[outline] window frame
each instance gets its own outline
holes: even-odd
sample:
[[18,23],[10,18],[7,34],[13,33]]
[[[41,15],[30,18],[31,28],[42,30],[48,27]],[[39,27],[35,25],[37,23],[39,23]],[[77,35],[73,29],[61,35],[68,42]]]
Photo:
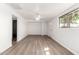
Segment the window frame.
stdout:
[[[70,20],[66,20],[69,22],[67,22],[67,26],[61,26],[61,19],[60,18],[63,17],[67,16],[68,17],[69,14],[72,14],[71,16],[73,16],[74,13],[75,14],[77,12],[79,12],[79,8],[77,8],[73,10],[59,17],[59,24],[59,28],[79,28],[79,26],[77,27],[71,27],[71,23]],[[71,19],[72,21],[74,20],[72,19]],[[73,18],[74,17],[72,17],[72,18]],[[68,19],[69,18],[67,18],[67,19]],[[68,24],[69,24],[69,25],[68,26]]]

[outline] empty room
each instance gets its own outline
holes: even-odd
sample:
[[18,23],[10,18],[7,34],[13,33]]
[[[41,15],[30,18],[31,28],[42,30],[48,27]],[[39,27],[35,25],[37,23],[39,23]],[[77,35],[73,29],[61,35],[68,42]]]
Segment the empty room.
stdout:
[[79,3],[0,3],[0,55],[79,55],[79,45],[78,47],[79,43]]

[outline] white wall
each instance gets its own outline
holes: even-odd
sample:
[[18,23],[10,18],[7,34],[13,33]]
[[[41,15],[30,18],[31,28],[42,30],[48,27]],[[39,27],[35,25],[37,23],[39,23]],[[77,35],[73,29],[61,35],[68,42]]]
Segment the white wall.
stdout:
[[[11,23],[13,21],[10,20],[11,18],[10,12],[4,4],[0,4],[0,53],[6,49],[11,46],[11,37],[12,39],[11,33],[12,35],[11,30],[12,32]],[[7,11],[7,12],[6,13],[6,11]]]
[[47,30],[46,23],[44,22],[28,22],[28,34],[31,35],[46,35],[47,33],[45,32],[47,32],[46,28]]
[[28,33],[27,32],[27,25],[28,27],[27,21],[20,16],[18,16],[17,29],[17,37],[18,41],[19,41],[26,37]]
[[48,26],[47,28],[48,23],[46,22],[42,22],[42,33],[41,31],[42,35],[47,35],[47,31],[49,30],[47,30]]
[[28,25],[28,34],[31,35],[40,35],[41,33],[41,23],[37,22],[29,22]]
[[15,11],[5,4],[0,4],[0,53],[4,51],[10,47],[12,46],[12,15],[15,15],[18,19],[18,27],[17,25],[18,29],[17,28],[18,32],[17,35],[18,33],[17,37],[18,35],[18,41],[19,41],[27,35],[27,31],[26,28],[27,30],[26,26],[27,28],[26,24],[27,25],[22,17],[15,12]]
[[79,54],[79,45],[78,47],[79,43],[79,28],[59,28],[59,21],[58,17],[63,14],[67,13],[67,12],[76,8],[79,7],[78,3],[77,5],[75,5],[69,9],[65,11],[53,19],[52,20],[51,22],[50,20],[48,27],[49,27],[48,32],[49,30],[49,34],[48,35],[50,36],[62,45],[71,51],[75,54]]

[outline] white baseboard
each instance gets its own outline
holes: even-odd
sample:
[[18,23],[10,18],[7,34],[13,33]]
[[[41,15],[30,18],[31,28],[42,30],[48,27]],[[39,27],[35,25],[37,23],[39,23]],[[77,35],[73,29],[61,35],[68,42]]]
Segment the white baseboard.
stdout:
[[12,47],[12,43],[11,45],[7,47],[7,48],[2,51],[0,51],[0,55],[5,51],[11,47]]
[[[73,49],[70,49],[68,46],[60,42],[61,41],[55,40],[56,39],[51,37],[53,39],[61,45],[70,51],[69,51],[72,52],[74,55],[79,55],[79,53],[75,51]],[[49,36],[50,37],[50,36]]]

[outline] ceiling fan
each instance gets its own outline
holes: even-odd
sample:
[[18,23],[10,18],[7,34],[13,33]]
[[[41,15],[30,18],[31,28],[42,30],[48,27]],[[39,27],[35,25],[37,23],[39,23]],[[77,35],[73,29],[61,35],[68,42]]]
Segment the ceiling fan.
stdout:
[[39,5],[37,3],[36,7],[36,11],[35,18],[36,21],[40,21],[41,16],[39,12]]

